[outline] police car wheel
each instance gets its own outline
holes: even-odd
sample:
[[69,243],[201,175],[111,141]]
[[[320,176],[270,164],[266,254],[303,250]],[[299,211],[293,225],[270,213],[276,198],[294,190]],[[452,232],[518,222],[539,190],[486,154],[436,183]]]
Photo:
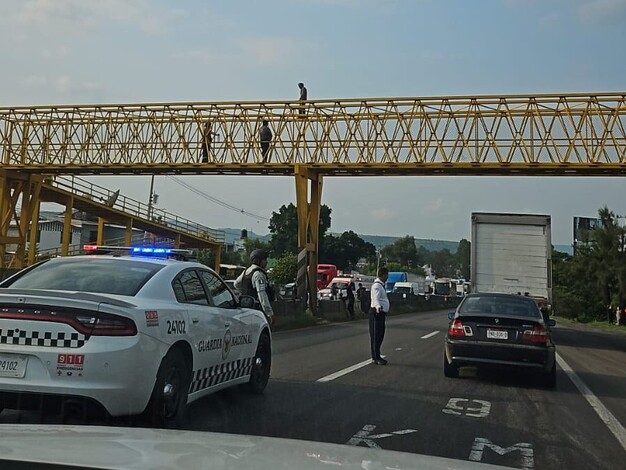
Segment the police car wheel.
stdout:
[[163,359],[160,366],[151,398],[146,409],[147,417],[155,427],[175,427],[182,424],[187,401],[190,378],[190,372],[183,353],[177,349],[171,349]]
[[271,349],[270,340],[267,334],[262,334],[259,341],[252,365],[252,369],[250,379],[246,386],[247,391],[254,394],[262,394],[269,380],[271,365]]

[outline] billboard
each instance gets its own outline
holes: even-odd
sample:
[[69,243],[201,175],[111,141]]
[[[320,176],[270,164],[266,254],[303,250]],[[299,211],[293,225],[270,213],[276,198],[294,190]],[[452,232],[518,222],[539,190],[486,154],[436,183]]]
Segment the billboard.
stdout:
[[573,242],[575,246],[579,244],[586,244],[590,242],[593,230],[598,227],[602,227],[602,221],[598,218],[574,217],[573,222]]

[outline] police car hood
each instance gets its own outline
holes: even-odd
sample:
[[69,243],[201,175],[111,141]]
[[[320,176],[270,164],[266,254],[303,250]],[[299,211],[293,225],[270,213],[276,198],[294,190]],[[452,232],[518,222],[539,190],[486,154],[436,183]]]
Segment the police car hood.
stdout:
[[352,469],[473,469],[504,468],[463,461],[421,455],[342,445],[285,439],[202,432],[133,428],[41,425],[0,425],[0,464],[4,468],[7,461],[29,462],[29,468],[46,468],[50,465],[80,466],[84,468],[113,469],[166,469],[195,470],[205,468],[216,470],[268,469],[285,468],[304,470],[337,468]]

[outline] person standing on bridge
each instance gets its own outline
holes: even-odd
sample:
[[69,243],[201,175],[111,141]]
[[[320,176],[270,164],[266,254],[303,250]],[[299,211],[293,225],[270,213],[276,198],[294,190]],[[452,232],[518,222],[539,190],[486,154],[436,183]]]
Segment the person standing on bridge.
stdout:
[[211,146],[214,134],[216,136],[220,135],[212,132],[211,123],[210,121],[207,121],[204,126],[202,133],[202,163],[208,163],[209,159],[209,155],[211,150]]
[[260,130],[259,135],[260,142],[263,161],[263,163],[268,163],[269,159],[268,155],[270,146],[273,136],[271,129],[269,127],[269,123],[267,120],[263,120],[263,124]]
[[304,113],[305,115],[305,101],[306,103],[308,97],[307,94],[307,89],[304,84],[305,83],[299,82],[298,86],[300,90],[299,100],[301,104],[299,110],[299,114],[303,115]]
[[372,359],[375,364],[380,365],[386,365],[388,361],[382,358],[380,350],[383,340],[385,332],[385,326],[386,314],[388,313],[390,305],[386,291],[385,284],[388,278],[388,269],[384,267],[380,267],[377,273],[377,277],[371,288],[371,304],[369,312],[369,330],[370,334]]
[[240,291],[242,295],[252,296],[260,305],[262,310],[265,315],[270,326],[273,324],[273,319],[274,313],[271,303],[274,299],[274,292],[272,287],[269,283],[266,271],[268,254],[265,250],[257,249],[251,252],[250,256],[251,266],[244,270],[236,280],[234,285],[236,289]]

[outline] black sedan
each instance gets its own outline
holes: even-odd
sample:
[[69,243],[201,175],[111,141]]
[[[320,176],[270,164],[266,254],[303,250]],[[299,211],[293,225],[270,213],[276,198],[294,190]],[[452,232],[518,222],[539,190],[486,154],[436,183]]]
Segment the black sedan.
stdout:
[[552,389],[556,382],[555,346],[552,340],[550,327],[556,325],[554,320],[545,321],[534,300],[526,297],[507,294],[469,294],[461,303],[456,311],[449,314],[450,323],[445,340],[444,363],[444,376],[449,377],[458,377],[460,366],[485,366],[511,368],[522,368],[535,371],[539,374],[542,384]]

